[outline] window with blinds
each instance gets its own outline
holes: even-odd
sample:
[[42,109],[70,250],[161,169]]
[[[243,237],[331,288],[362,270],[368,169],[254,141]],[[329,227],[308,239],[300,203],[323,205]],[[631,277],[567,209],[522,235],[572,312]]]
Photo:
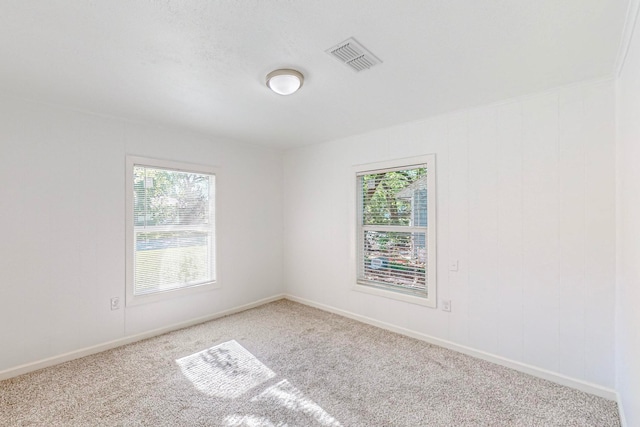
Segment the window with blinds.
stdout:
[[130,257],[128,303],[145,296],[210,285],[216,282],[215,248],[215,174],[203,168],[169,162],[135,158],[130,160],[129,170],[128,227],[128,241]]
[[411,159],[398,162],[386,162],[384,168],[368,169],[356,170],[358,206],[358,219],[357,284],[426,299],[435,305],[435,162],[433,156],[422,156],[418,159]]

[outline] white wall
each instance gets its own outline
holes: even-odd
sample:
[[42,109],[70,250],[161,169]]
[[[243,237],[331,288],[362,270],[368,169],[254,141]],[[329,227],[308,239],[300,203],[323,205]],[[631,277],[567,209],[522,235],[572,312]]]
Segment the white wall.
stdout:
[[[222,311],[282,292],[282,204],[281,195],[282,167],[281,152],[225,141],[218,141],[182,131],[158,128],[26,102],[5,99],[0,104],[0,210],[3,227],[0,242],[0,371],[23,364]],[[217,187],[219,274],[223,288],[174,300],[111,311],[108,300],[117,295],[124,304],[125,281],[125,154],[130,154],[217,166],[220,170]]]
[[635,25],[634,37],[631,41],[629,51],[617,85],[617,119],[618,129],[617,152],[617,188],[618,228],[617,251],[618,255],[616,323],[616,358],[617,374],[616,387],[620,395],[628,427],[640,425],[640,250],[640,20]]
[[[285,281],[289,294],[324,305],[513,360],[608,388],[614,387],[615,187],[615,160],[614,85],[612,80],[572,86],[499,104],[469,110],[286,152],[284,162]],[[352,165],[431,153],[436,153],[438,202],[438,299],[452,299],[452,313],[353,291],[355,250],[354,179],[350,172]],[[449,261],[459,259],[459,272],[448,272]]]

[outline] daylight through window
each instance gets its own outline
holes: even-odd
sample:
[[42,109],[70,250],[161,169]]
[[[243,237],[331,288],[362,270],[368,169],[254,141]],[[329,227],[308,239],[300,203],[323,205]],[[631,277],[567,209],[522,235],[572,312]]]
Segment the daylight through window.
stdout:
[[425,156],[423,163],[369,170],[357,171],[358,205],[358,284],[425,298],[429,298],[435,283],[435,212],[433,208],[435,187],[432,182],[434,178],[435,170],[433,156]]
[[173,169],[165,165],[133,164],[131,169],[132,195],[129,208],[131,216],[132,237],[129,241],[133,253],[131,293],[134,297],[209,284],[216,281],[215,260],[215,175],[211,173]]

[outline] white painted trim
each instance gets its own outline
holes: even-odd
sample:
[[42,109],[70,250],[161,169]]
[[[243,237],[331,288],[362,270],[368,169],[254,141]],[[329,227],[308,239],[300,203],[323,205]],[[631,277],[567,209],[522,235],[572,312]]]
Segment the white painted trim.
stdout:
[[[350,235],[355,236],[351,243],[357,245],[349,251],[356,256],[349,261],[352,265],[353,279],[352,290],[412,303],[432,308],[437,308],[437,187],[437,176],[436,154],[432,153],[363,164],[352,165],[352,177],[356,177],[354,188],[355,192],[349,202],[350,223],[354,225],[354,229],[350,230]],[[359,278],[363,275],[362,257],[363,235],[363,229],[378,229],[388,231],[404,231],[408,232],[419,231],[426,232],[427,258],[426,289],[426,296],[412,295],[389,287],[370,285],[367,281]],[[427,213],[428,225],[419,227],[389,226],[363,226],[362,214],[363,210],[361,194],[362,190],[360,176],[370,173],[377,173],[416,168],[425,166],[427,170]]]
[[407,336],[449,349],[503,366],[540,378],[611,400],[617,401],[617,394],[615,390],[550,371],[506,358],[481,351],[404,328],[344,310],[288,294],[285,294],[286,299],[336,314]]
[[[126,209],[125,217],[126,221],[126,239],[125,251],[126,257],[125,268],[126,272],[125,285],[125,306],[131,306],[171,299],[204,291],[209,291],[221,288],[217,246],[217,240],[220,234],[217,225],[217,213],[216,189],[219,185],[220,169],[214,166],[188,163],[170,160],[145,157],[127,154],[125,157]],[[190,173],[206,174],[212,176],[214,181],[213,188],[209,188],[210,206],[213,216],[213,224],[208,225],[212,228],[213,241],[209,241],[209,250],[213,253],[212,266],[212,280],[198,285],[182,287],[140,295],[134,294],[135,240],[134,213],[134,180],[133,171],[136,166]]]
[[630,0],[627,9],[623,31],[618,52],[616,59],[615,70],[615,74],[618,78],[622,74],[631,43],[633,39],[636,24],[640,11],[640,1],[636,0]]
[[628,427],[628,425],[626,419],[624,410],[621,396],[619,392],[616,392],[616,398],[621,426],[622,427]]
[[436,304],[433,299],[428,299],[422,296],[403,293],[395,290],[375,287],[368,284],[361,284],[358,282],[352,286],[352,290],[369,294],[406,302],[418,305],[427,306],[425,307],[435,308]]
[[125,337],[55,356],[4,370],[0,372],[0,381],[52,366],[69,361],[98,353],[149,338],[209,321],[225,316],[237,313],[285,298],[285,294],[278,294],[271,297],[262,299],[236,307],[171,325],[141,333]]

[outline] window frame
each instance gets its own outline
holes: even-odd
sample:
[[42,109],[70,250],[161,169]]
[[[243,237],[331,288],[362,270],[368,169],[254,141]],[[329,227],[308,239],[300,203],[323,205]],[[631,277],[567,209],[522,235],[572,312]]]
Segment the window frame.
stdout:
[[[434,308],[437,306],[437,222],[436,215],[437,207],[436,184],[436,164],[435,153],[413,157],[356,165],[352,167],[351,179],[354,179],[354,192],[355,226],[354,275],[353,290],[366,293]],[[411,232],[415,230],[426,229],[427,263],[427,270],[425,280],[426,296],[408,292],[392,285],[375,284],[361,278],[364,266],[361,261],[363,259],[364,243],[363,238],[364,230],[377,228],[389,231]],[[360,177],[365,174],[417,168],[427,167],[427,227],[411,226],[363,226],[363,210],[362,191],[360,183]]]
[[[166,300],[220,288],[218,255],[217,244],[218,238],[217,217],[217,190],[219,186],[219,172],[217,168],[209,166],[146,157],[127,155],[125,171],[126,175],[125,183],[126,187],[126,282],[126,306],[132,306]],[[213,200],[211,200],[213,238],[210,244],[213,252],[212,266],[213,270],[213,280],[203,283],[178,288],[163,290],[146,294],[136,295],[134,291],[135,281],[135,242],[136,236],[134,212],[134,169],[137,166],[180,172],[205,174],[214,176]]]

